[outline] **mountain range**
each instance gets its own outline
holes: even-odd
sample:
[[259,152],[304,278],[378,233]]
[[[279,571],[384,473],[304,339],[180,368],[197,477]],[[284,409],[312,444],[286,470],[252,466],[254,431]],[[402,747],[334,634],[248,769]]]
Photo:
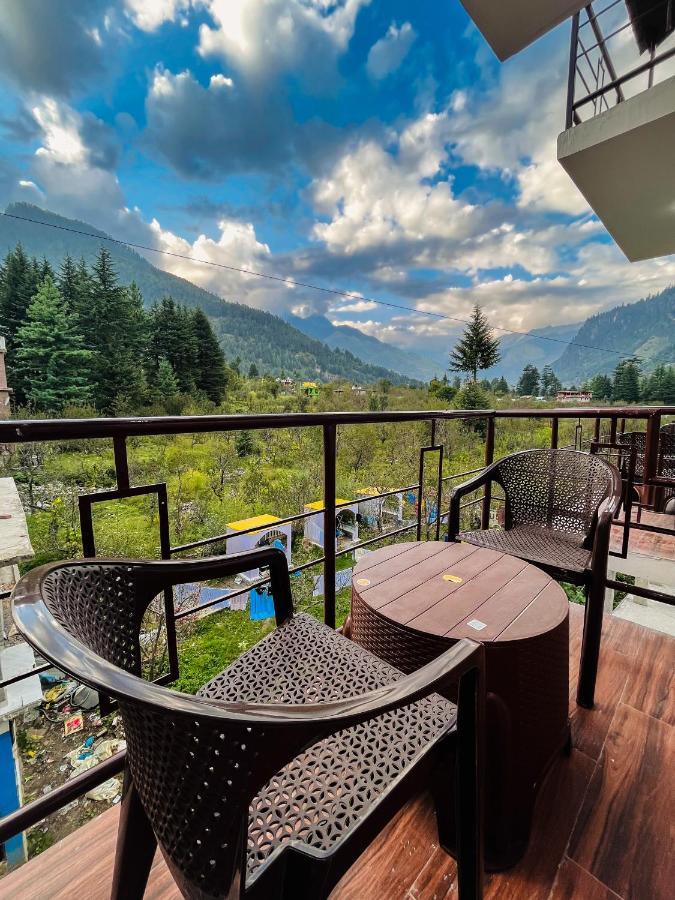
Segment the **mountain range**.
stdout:
[[[0,258],[20,241],[28,253],[58,266],[66,254],[92,262],[103,242],[110,250],[122,284],[136,281],[148,306],[168,294],[189,307],[199,306],[209,316],[229,361],[239,358],[244,372],[253,364],[262,372],[328,380],[341,378],[368,384],[385,377],[394,383],[425,381],[444,373],[447,357],[436,345],[423,355],[377,339],[351,326],[336,325],[320,314],[303,318],[287,313],[282,317],[223,298],[158,268],[126,245],[111,242],[106,234],[89,224],[60,216],[30,204],[16,203],[8,206],[6,212],[22,218],[0,217]],[[510,385],[516,383],[525,365],[551,366],[564,384],[578,383],[598,373],[611,373],[622,356],[638,356],[646,373],[661,363],[675,363],[675,286],[659,294],[597,314],[580,323],[544,327],[525,334],[500,334],[501,361],[485,374],[488,378],[504,376]],[[605,348],[615,353],[587,349],[591,347]],[[448,336],[448,352],[455,338]],[[51,227],[21,220],[31,219]]]
[[13,203],[4,211],[19,218],[0,216],[0,259],[20,242],[29,255],[47,259],[56,268],[68,253],[77,261],[82,257],[89,263],[93,262],[102,243],[110,251],[121,285],[136,282],[148,307],[167,294],[188,307],[200,307],[209,317],[229,362],[239,358],[242,371],[246,372],[253,363],[260,372],[277,376],[283,373],[295,377],[327,380],[343,378],[356,382],[371,383],[385,378],[396,384],[411,382],[411,376],[395,371],[393,367],[370,363],[339,347],[334,348],[300,331],[271,313],[226,300],[181,278],[157,268],[136,252],[122,244],[111,242],[106,234],[87,223],[63,217],[30,204]]

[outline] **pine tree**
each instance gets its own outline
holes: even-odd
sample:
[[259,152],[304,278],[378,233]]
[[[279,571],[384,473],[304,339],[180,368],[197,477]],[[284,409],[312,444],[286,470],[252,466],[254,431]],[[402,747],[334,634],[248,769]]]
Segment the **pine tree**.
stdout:
[[165,402],[176,396],[179,392],[179,384],[171,364],[166,358],[161,358],[159,362],[154,388],[154,394],[159,402]]
[[561,390],[562,385],[550,365],[545,365],[541,375],[541,391],[544,396],[548,398],[554,398],[559,390]]
[[217,404],[222,401],[227,383],[224,354],[207,317],[201,309],[197,308],[192,312],[192,326],[195,343],[196,365],[195,382],[197,389],[205,394],[212,401]]
[[477,304],[461,340],[457,343],[450,356],[450,369],[454,371],[472,373],[474,383],[477,381],[477,374],[479,370],[488,369],[495,365],[500,360],[499,340],[492,337],[492,331],[487,320]]
[[171,297],[165,297],[150,310],[150,331],[148,352],[150,373],[152,379],[158,368],[159,360],[164,356],[171,364],[182,392],[187,393],[194,391],[198,372],[197,357],[197,347],[192,316],[189,311],[179,304]]
[[0,282],[0,321],[7,344],[6,363],[8,378],[14,392],[14,403],[21,405],[26,402],[26,384],[21,373],[16,369],[16,338],[19,330],[25,322],[32,297],[36,290],[35,271],[20,242],[6,257],[3,266],[3,276]]
[[255,379],[259,377],[259,372],[257,366],[252,362],[249,368],[248,377],[251,379]]
[[142,365],[145,347],[145,316],[142,306],[142,299],[137,289],[127,289],[119,285],[110,254],[106,248],[101,247],[94,265],[91,285],[92,291],[92,301],[88,311],[80,310],[86,322],[86,335],[95,353],[95,401],[98,408],[105,412],[113,412],[117,403],[127,406],[138,405],[142,400],[144,385]]
[[524,368],[516,388],[517,393],[522,396],[536,396],[539,391],[540,377],[538,369],[535,366],[528,364]]
[[612,392],[613,399],[629,403],[637,403],[640,398],[640,371],[638,361],[634,358],[630,359],[622,360],[617,366],[615,370]]
[[610,400],[612,397],[612,383],[609,377],[603,374],[598,374],[593,377],[588,384],[588,389],[592,391],[594,399],[605,400]]
[[[470,410],[487,409],[489,406],[489,399],[479,384],[474,381],[464,386],[455,396],[453,405],[456,409],[465,410]],[[487,428],[487,424],[485,419],[473,419],[462,423],[463,430],[473,431],[485,438]]]
[[48,275],[41,283],[28,309],[26,321],[19,329],[16,336],[16,366],[26,387],[26,401],[36,409],[49,413],[61,413],[67,405],[84,405],[90,401],[91,395],[88,378],[91,353],[84,348],[81,337],[74,328],[73,319],[63,301],[52,278]]

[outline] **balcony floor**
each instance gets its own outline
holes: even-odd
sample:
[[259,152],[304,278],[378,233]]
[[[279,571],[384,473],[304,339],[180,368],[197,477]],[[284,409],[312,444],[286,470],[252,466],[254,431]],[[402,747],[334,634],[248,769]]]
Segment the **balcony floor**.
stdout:
[[[659,900],[671,897],[675,877],[675,858],[671,843],[675,820],[675,693],[671,682],[675,664],[675,639],[610,616],[606,620],[595,710],[587,711],[570,704],[575,747],[570,758],[561,758],[552,770],[540,794],[530,847],[523,861],[511,871],[487,877],[486,898],[614,900]],[[423,795],[405,807],[349,871],[332,894],[333,900],[380,900],[450,898],[457,895],[455,862],[437,847],[433,809]],[[109,897],[118,808],[110,809],[0,882],[0,897],[21,900],[59,900],[79,896],[99,900]],[[146,897],[154,900],[180,897],[160,855],[156,856]],[[574,695],[584,609],[571,604],[571,699]]]

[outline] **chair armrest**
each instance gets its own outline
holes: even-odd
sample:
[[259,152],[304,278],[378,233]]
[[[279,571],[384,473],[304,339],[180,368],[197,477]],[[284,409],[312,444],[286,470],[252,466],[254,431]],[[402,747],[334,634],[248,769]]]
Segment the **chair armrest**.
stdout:
[[618,470],[612,465],[612,485],[610,493],[600,505],[598,509],[598,517],[594,537],[590,565],[591,569],[597,573],[598,569],[606,572],[610,541],[612,523],[621,503],[622,495],[622,479]]
[[460,499],[467,494],[471,493],[491,481],[493,476],[493,470],[497,464],[492,464],[470,479],[454,488],[451,495],[448,522],[448,540],[455,541],[460,529]]
[[287,560],[283,551],[275,547],[263,547],[232,554],[215,556],[194,560],[166,560],[143,563],[134,567],[134,572],[141,582],[140,586],[144,591],[147,587],[155,595],[162,589],[193,580],[201,581],[241,574],[252,568],[269,567],[270,579],[277,625],[281,624],[293,614],[292,594]]

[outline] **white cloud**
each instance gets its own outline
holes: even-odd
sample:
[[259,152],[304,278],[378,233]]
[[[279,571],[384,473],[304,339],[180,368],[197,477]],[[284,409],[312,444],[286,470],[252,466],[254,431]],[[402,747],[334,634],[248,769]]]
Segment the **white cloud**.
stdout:
[[416,34],[409,21],[399,27],[393,21],[384,37],[380,38],[370,49],[367,60],[367,69],[372,78],[379,80],[383,79],[398,69],[408,53],[416,38]]
[[387,271],[391,254],[408,267],[429,267],[470,271],[497,267],[521,265],[534,273],[546,272],[555,262],[554,249],[533,230],[516,228],[506,209],[472,204],[453,194],[452,178],[436,180],[448,158],[448,145],[453,129],[452,115],[445,113],[423,115],[406,126],[399,135],[392,135],[388,147],[369,139],[347,150],[329,173],[313,182],[312,195],[317,212],[329,220],[315,223],[313,234],[331,253],[345,255],[369,252],[371,268]]
[[329,307],[329,311],[340,315],[361,313],[371,311],[378,308],[378,304],[373,301],[363,300],[359,300],[355,302],[348,302],[343,305],[337,304]]
[[184,13],[190,5],[190,0],[123,0],[127,14],[138,28],[144,31],[151,32],[157,30],[163,23],[174,21],[180,13]]
[[195,5],[205,7],[214,25],[201,24],[199,36],[199,52],[204,56],[218,55],[238,69],[257,79],[266,79],[282,71],[295,71],[312,89],[320,90],[322,85],[315,80],[318,73],[330,78],[336,58],[348,47],[359,10],[371,0],[195,0]]

